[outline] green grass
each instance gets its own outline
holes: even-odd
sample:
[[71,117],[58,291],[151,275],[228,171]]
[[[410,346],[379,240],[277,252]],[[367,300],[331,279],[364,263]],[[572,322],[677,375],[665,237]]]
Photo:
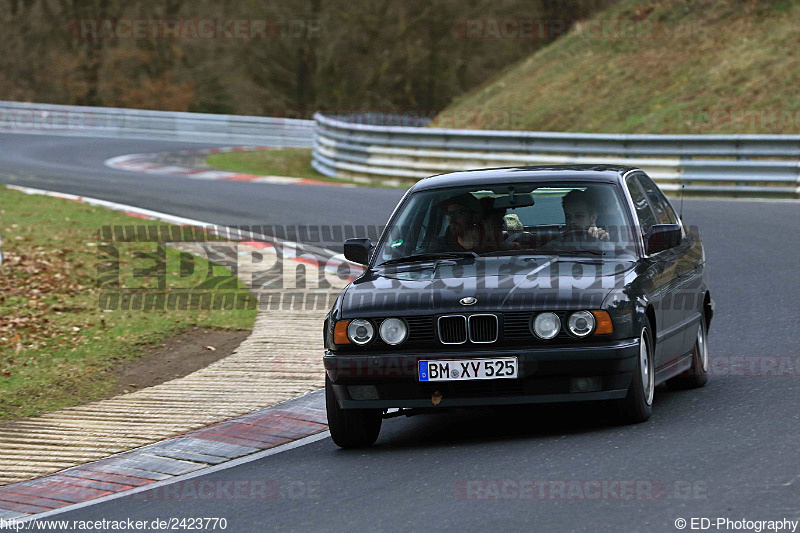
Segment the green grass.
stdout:
[[288,149],[260,150],[244,152],[233,152],[212,154],[207,157],[208,164],[218,168],[235,172],[263,175],[287,176],[301,178],[325,181],[342,181],[330,178],[319,173],[311,167],[311,149]]
[[[97,272],[113,250],[98,242],[98,229],[108,225],[165,226],[159,222],[133,218],[120,213],[71,201],[25,194],[0,187],[0,230],[3,240],[4,263],[0,268],[0,420],[31,416],[83,403],[107,395],[115,386],[114,375],[109,370],[122,360],[137,358],[173,334],[194,326],[244,330],[252,329],[257,310],[156,310],[150,311],[102,310],[98,302],[101,292],[115,289],[97,281],[108,275]],[[134,277],[134,269],[147,269],[155,260],[132,257],[134,252],[155,252],[156,243],[111,243],[119,253],[119,274],[114,276],[125,287],[155,287],[155,279]],[[166,248],[167,291],[179,287],[193,287],[205,280],[211,266],[205,259],[196,257],[192,274],[187,267],[181,272],[178,250]],[[217,265],[211,271],[218,276],[230,275],[230,271]],[[242,289],[237,281],[216,292]]]
[[800,75],[796,21],[800,16],[800,2],[705,0],[685,1],[663,0],[622,0],[596,18],[638,21],[641,38],[588,38],[575,34],[561,38],[456,101],[439,115],[433,125],[473,128],[579,132],[660,133],[798,133],[800,129],[800,99],[796,98]]
[[288,149],[262,150],[210,154],[206,160],[209,165],[221,169],[236,172],[258,175],[269,175],[295,177],[335,183],[345,183],[358,186],[388,187],[380,183],[367,183],[329,177],[319,173],[311,167],[311,149],[286,148]]

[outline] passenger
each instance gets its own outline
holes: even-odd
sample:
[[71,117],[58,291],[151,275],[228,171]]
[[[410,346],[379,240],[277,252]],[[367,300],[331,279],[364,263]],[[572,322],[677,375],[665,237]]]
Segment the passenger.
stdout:
[[565,216],[566,231],[579,233],[584,232],[594,238],[602,240],[609,240],[609,235],[607,231],[596,226],[598,211],[593,202],[593,198],[588,192],[575,189],[566,194],[561,201]]
[[481,199],[482,212],[481,221],[482,236],[481,247],[482,251],[495,251],[508,248],[505,241],[507,235],[505,231],[505,210],[501,209],[495,209],[493,206],[494,199],[490,197]]
[[[507,216],[504,210],[498,210],[493,207],[493,198],[485,198],[478,200],[470,195],[451,199],[444,203],[445,211],[448,217],[448,227],[442,248],[451,251],[473,251],[481,253],[520,247],[513,240],[509,240],[505,227]],[[518,218],[514,215],[513,221],[522,228]]]

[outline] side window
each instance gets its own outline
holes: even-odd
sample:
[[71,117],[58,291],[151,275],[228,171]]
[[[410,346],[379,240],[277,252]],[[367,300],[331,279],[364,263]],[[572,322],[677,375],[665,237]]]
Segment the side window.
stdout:
[[635,179],[632,176],[627,178],[626,185],[629,191],[634,204],[643,234],[647,233],[651,226],[657,223],[656,217],[651,209],[643,192],[642,192]]
[[664,195],[652,180],[643,174],[638,174],[637,179],[655,212],[659,224],[678,224],[678,219],[672,207]]

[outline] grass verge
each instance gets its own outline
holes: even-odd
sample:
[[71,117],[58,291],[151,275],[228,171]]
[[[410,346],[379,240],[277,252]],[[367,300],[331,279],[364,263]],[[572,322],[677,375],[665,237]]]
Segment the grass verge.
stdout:
[[322,175],[311,167],[311,149],[293,148],[266,150],[260,150],[241,152],[233,152],[210,154],[206,160],[209,165],[229,171],[259,175],[268,175],[285,176],[325,181],[342,181]]
[[579,132],[641,133],[767,133],[780,134],[800,132],[800,101],[797,97],[800,68],[796,22],[800,16],[800,2],[785,0],[702,0],[690,1],[658,0],[622,0],[587,23],[502,72],[497,77],[460,98],[436,117],[433,127]]
[[[72,201],[26,194],[0,187],[0,229],[2,233],[4,261],[0,269],[0,421],[29,416],[83,403],[107,395],[116,385],[114,375],[108,371],[120,361],[134,359],[171,336],[194,326],[242,330],[252,329],[257,310],[200,309],[138,311],[100,309],[99,295],[113,285],[112,274],[122,288],[131,287],[141,290],[156,285],[157,279],[145,272],[156,263],[152,256],[157,246],[154,242],[116,243],[109,247],[97,242],[99,228],[112,225],[166,226],[159,222],[132,218],[121,213]],[[203,258],[195,256],[192,270],[182,269],[180,252],[167,246],[164,264],[166,287],[194,287],[200,285],[210,272],[233,279],[229,270],[211,264]],[[115,256],[118,273],[99,267]],[[216,291],[242,291],[237,281]],[[135,257],[136,252],[151,255]]]
[[284,176],[309,179],[320,181],[336,183],[345,183],[359,186],[388,187],[379,183],[366,183],[329,177],[319,173],[311,167],[311,149],[293,148],[262,150],[210,154],[206,159],[208,164],[219,169],[248,174]]

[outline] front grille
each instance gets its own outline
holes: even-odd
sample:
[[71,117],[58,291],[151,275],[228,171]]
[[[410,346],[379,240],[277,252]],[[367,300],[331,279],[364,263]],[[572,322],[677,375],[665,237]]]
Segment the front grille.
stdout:
[[444,344],[464,344],[467,340],[467,320],[465,316],[460,315],[441,316],[438,321],[439,337],[440,341]]
[[440,317],[438,321],[439,337],[442,344],[465,344],[468,339],[471,343],[480,344],[493,343],[497,341],[499,332],[498,317],[493,314],[475,314],[468,317],[464,315],[448,315]]
[[409,338],[407,342],[411,342],[429,345],[434,342],[435,338],[433,324],[433,320],[431,316],[417,316],[413,317],[404,317],[409,327]]
[[496,341],[498,337],[498,320],[496,315],[490,314],[470,315],[468,320],[469,330],[469,338],[472,343],[492,343]]
[[531,339],[533,335],[530,328],[530,320],[534,313],[528,312],[507,312],[503,314],[504,322],[503,330],[505,339],[510,340],[527,340]]

